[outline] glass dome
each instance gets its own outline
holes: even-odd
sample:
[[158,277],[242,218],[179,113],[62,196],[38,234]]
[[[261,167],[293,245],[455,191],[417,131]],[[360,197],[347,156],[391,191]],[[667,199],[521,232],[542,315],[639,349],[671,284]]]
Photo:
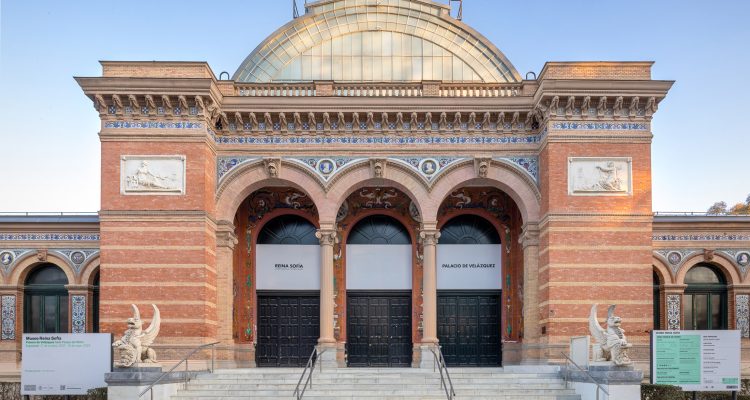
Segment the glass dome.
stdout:
[[245,60],[232,78],[240,82],[299,82],[319,80],[329,80],[343,82],[409,82],[430,81],[503,83],[521,81],[520,76],[512,65],[496,47],[480,34],[461,22],[451,17],[445,5],[425,0],[324,0],[306,5],[307,14],[285,25],[259,45]]

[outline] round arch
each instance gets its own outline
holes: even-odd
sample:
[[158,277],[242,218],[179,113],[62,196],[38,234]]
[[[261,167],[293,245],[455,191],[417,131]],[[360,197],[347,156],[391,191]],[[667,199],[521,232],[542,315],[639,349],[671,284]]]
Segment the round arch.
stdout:
[[428,199],[430,195],[421,176],[416,172],[402,165],[395,163],[387,163],[383,178],[373,178],[369,159],[349,168],[341,173],[328,189],[328,202],[318,209],[320,220],[325,223],[335,221],[336,215],[340,207],[347,198],[358,189],[369,186],[386,187],[390,186],[399,190],[409,197],[419,210],[420,215],[424,215],[424,201]]
[[92,285],[94,280],[97,273],[100,269],[100,259],[99,255],[94,256],[82,268],[80,275],[80,283],[84,285]]
[[686,273],[693,267],[698,264],[708,264],[718,268],[724,276],[728,287],[739,284],[741,279],[737,270],[732,261],[720,254],[721,253],[716,253],[711,261],[706,261],[703,254],[696,254],[686,260],[678,272],[674,282],[678,284],[684,284]]
[[48,253],[45,261],[41,261],[36,257],[37,253],[32,253],[19,260],[7,281],[9,285],[21,287],[24,283],[29,274],[36,266],[47,263],[53,264],[60,268],[65,274],[68,280],[69,284],[77,284],[79,281],[76,276],[75,272],[65,260],[54,254]]
[[666,265],[661,259],[656,256],[652,256],[652,268],[656,273],[662,285],[674,283],[674,276],[670,269]]
[[216,213],[218,221],[233,221],[240,204],[252,193],[264,187],[292,187],[301,191],[310,197],[313,203],[319,211],[326,203],[325,199],[326,195],[320,181],[313,177],[311,173],[298,164],[281,160],[281,167],[278,172],[278,177],[270,177],[262,159],[236,168],[229,173],[219,184],[216,202]]
[[499,162],[493,161],[487,172],[487,178],[478,178],[474,165],[474,160],[467,160],[443,175],[439,181],[434,184],[431,193],[431,200],[422,211],[424,221],[436,221],[440,206],[446,197],[457,189],[467,186],[488,186],[497,188],[505,192],[514,200],[520,211],[524,223],[539,221],[540,212],[540,194],[538,189],[524,173],[519,171],[515,168]]

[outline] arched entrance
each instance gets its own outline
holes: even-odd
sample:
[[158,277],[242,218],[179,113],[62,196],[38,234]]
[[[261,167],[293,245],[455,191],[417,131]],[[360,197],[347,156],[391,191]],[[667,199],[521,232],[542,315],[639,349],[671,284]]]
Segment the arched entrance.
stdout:
[[489,221],[477,215],[463,214],[451,219],[442,226],[440,238],[437,246],[438,338],[448,365],[455,366],[500,366],[501,356],[501,336],[502,250],[499,232]]
[[346,269],[347,309],[347,351],[350,366],[385,367],[410,366],[412,353],[411,304],[412,274],[412,238],[406,228],[393,217],[375,214],[363,218],[354,225],[347,236],[346,247],[347,254]]
[[317,226],[317,209],[307,195],[293,188],[265,188],[252,193],[241,205],[234,221],[238,242],[234,250],[234,336],[237,343],[255,343],[255,365],[266,367],[295,367],[304,365],[318,340],[320,333],[320,245],[316,236]]
[[698,264],[690,269],[685,276],[686,287],[684,297],[684,329],[691,330],[715,330],[728,329],[727,285],[725,276],[715,267],[709,264]]
[[26,278],[24,292],[24,333],[69,333],[69,321],[68,292],[65,287],[69,282],[66,275],[62,269],[52,263],[46,263],[36,267]]

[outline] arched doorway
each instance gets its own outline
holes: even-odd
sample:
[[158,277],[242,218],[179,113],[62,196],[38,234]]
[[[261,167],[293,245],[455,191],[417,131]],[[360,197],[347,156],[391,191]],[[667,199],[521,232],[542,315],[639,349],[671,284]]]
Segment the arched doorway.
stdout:
[[362,367],[405,367],[411,365],[412,347],[411,303],[412,275],[412,243],[411,236],[405,227],[393,217],[375,214],[362,218],[351,228],[346,241],[347,334],[347,346],[349,366]]
[[99,333],[99,322],[100,290],[100,272],[98,269],[92,283],[92,333]]
[[660,280],[658,274],[653,270],[653,295],[652,299],[653,307],[653,330],[660,330],[661,313],[660,298],[661,300],[660,291]]
[[684,281],[687,286],[684,295],[684,329],[691,330],[705,330],[728,329],[727,316],[727,288],[725,276],[715,267],[709,264],[698,264],[690,269],[686,275]]
[[69,333],[69,317],[68,292],[65,287],[68,283],[67,277],[62,269],[52,263],[48,263],[37,266],[26,278],[24,292],[24,333]]
[[319,335],[319,317],[320,263],[319,242],[315,235],[317,228],[308,220],[300,216],[291,214],[277,217],[263,225],[256,242],[256,270],[258,311],[256,361],[258,366],[287,367],[304,365],[317,342]]
[[484,218],[469,213],[449,219],[442,227],[437,249],[438,329],[438,337],[447,364],[453,366],[499,366],[501,361],[501,334],[502,251],[500,235],[496,227]]

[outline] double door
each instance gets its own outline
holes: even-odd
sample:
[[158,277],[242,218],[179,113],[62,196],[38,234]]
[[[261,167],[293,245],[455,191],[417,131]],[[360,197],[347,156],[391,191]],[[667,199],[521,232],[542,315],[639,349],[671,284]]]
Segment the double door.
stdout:
[[258,295],[258,317],[256,357],[257,366],[268,367],[297,367],[304,366],[319,338],[319,294],[269,293]]
[[348,365],[354,367],[410,367],[412,358],[411,297],[410,292],[400,293],[349,293],[347,299],[347,343]]
[[453,292],[438,292],[438,339],[448,366],[499,366],[501,362],[501,322],[500,292]]

